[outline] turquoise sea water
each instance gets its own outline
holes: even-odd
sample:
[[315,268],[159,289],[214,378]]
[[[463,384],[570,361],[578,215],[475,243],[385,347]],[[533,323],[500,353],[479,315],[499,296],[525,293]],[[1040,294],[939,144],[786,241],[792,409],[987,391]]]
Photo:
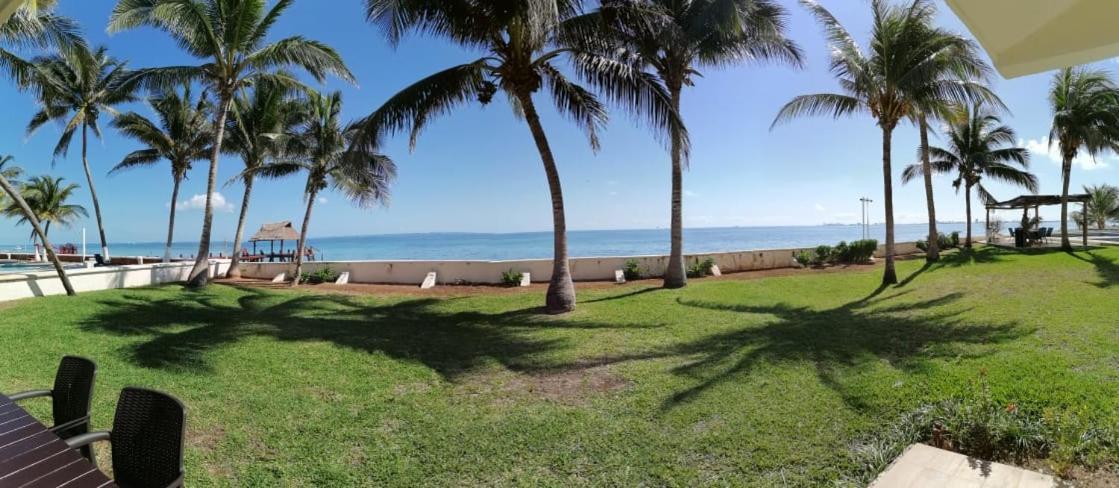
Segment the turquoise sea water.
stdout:
[[[552,235],[549,231],[505,234],[443,233],[403,234],[316,238],[309,239],[310,245],[321,251],[319,256],[327,260],[360,260],[393,259],[497,260],[550,258],[552,254]],[[816,226],[698,228],[685,230],[685,252],[691,253],[807,247],[861,239],[863,229],[858,225],[825,225]],[[669,233],[667,229],[633,230],[569,231],[569,255],[576,257],[646,255],[667,254],[669,249]],[[162,256],[163,244],[155,242],[142,243],[116,243],[110,245],[111,254],[118,256]],[[927,224],[896,225],[897,242],[916,241],[927,234]],[[197,250],[197,243],[176,243],[172,251],[175,256],[192,256]],[[212,248],[214,254],[222,253],[228,256],[233,246],[228,242],[214,242]],[[964,223],[944,223],[939,226],[941,232],[964,231]],[[884,225],[870,227],[871,237],[884,243]],[[975,235],[982,235],[982,223],[972,227]],[[15,250],[16,245],[0,245],[2,250]],[[88,249],[91,254],[97,251],[91,240]],[[284,250],[290,250],[296,244],[288,242]]]

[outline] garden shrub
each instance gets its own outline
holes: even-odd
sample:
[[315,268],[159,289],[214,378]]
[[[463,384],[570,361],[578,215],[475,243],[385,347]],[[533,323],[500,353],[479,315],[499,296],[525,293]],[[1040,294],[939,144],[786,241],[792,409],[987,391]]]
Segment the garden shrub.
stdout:
[[641,278],[641,272],[639,262],[635,259],[629,259],[624,263],[623,272],[624,276],[627,281],[637,280]]
[[813,265],[821,265],[825,264],[830,260],[832,251],[832,247],[827,245],[819,245],[815,250],[815,255],[813,261]]
[[814,253],[806,250],[803,250],[796,253],[794,257],[797,263],[804,267],[806,267],[812,264],[814,260]]
[[715,262],[713,258],[708,258],[702,261],[698,261],[689,267],[686,271],[689,278],[696,278],[708,276],[713,274],[712,270],[715,265]]
[[845,241],[840,241],[837,245],[832,248],[829,259],[829,263],[840,263],[849,262],[850,253],[850,249],[848,245]]
[[319,284],[336,282],[341,273],[335,271],[328,267],[325,267],[312,273],[303,272],[300,277],[300,283]]
[[511,287],[520,285],[523,278],[523,273],[509,269],[508,271],[502,272],[502,284]]

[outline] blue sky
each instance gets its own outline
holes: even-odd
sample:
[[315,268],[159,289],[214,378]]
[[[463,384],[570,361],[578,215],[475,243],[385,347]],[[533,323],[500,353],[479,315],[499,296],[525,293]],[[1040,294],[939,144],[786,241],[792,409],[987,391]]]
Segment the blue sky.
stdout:
[[[706,70],[684,97],[683,115],[691,131],[694,149],[690,169],[685,175],[685,225],[692,227],[760,225],[797,225],[858,221],[860,195],[875,198],[874,221],[881,221],[880,132],[869,118],[798,120],[769,131],[776,110],[795,95],[837,89],[826,68],[828,50],[818,27],[804,9],[791,0],[784,2],[791,13],[790,34],[806,53],[807,66],[799,71],[785,66],[752,65]],[[383,149],[399,163],[399,177],[388,209],[355,209],[338,194],[325,193],[312,222],[312,236],[330,236],[433,231],[506,232],[550,230],[550,205],[541,163],[526,127],[515,119],[504,100],[498,99],[488,107],[468,106],[432,123],[411,153],[403,136]],[[646,129],[618,110],[613,115],[599,154],[591,152],[582,133],[552,110],[547,100],[540,96],[544,124],[556,153],[565,192],[569,229],[659,228],[668,226],[669,163],[667,154]],[[332,79],[325,88],[344,92],[345,116],[355,119],[375,109],[384,99],[419,78],[477,55],[443,41],[412,36],[392,50],[378,30],[363,21],[361,0],[331,0],[328,10],[320,0],[299,0],[273,30],[274,38],[297,34],[324,41],[338,49],[360,81],[355,88]],[[90,156],[111,242],[159,241],[164,237],[172,181],[165,166],[107,177],[108,170],[137,145],[106,129],[104,140],[91,143]],[[0,123],[0,153],[12,154],[29,173],[59,175],[84,186],[78,201],[91,209],[76,143],[69,156],[52,164],[51,151],[61,130],[52,125],[27,138],[23,129],[36,108],[33,99],[6,84],[0,87],[0,106],[6,107]],[[1060,192],[1060,168],[1045,152],[1051,115],[1046,98],[1051,72],[1012,80],[998,80],[995,87],[1013,113],[1004,119],[1035,152],[1032,165],[1046,194]],[[92,44],[105,44],[134,68],[195,62],[158,31],[143,29],[109,36],[104,29],[114,2],[107,0],[62,0],[61,12],[81,22]],[[267,221],[300,220],[302,179],[291,179],[259,183],[251,204],[249,231]],[[822,0],[859,39],[866,39],[869,22],[868,1]],[[926,214],[922,186],[895,184],[896,216],[899,222],[921,222]],[[1109,155],[1098,161],[1083,160],[1074,170],[1072,184],[1117,183],[1118,160]],[[232,239],[242,188],[232,185],[219,189],[227,204],[215,213],[215,239]],[[963,219],[963,201],[944,176],[936,181],[938,214],[943,221]],[[916,155],[917,131],[905,125],[897,130],[893,145],[895,177]],[[178,214],[176,240],[195,241],[201,221],[201,210],[187,204]],[[182,191],[182,202],[205,193],[205,163],[198,163]],[[26,242],[28,230],[0,220],[0,242]],[[94,236],[93,221],[51,232],[56,242],[78,241],[82,225]],[[220,162],[221,182],[239,172],[240,161],[228,156]],[[941,5],[940,21],[945,27],[967,32],[946,6]],[[993,185],[996,196],[1012,198],[1021,192]],[[128,108],[151,114],[143,104]],[[1042,215],[1056,216],[1055,207]]]

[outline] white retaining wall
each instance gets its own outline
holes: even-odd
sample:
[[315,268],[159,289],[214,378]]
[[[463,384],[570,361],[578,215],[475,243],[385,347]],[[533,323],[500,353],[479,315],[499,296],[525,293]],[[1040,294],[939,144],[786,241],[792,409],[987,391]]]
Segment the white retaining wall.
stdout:
[[[534,282],[546,282],[551,279],[553,262],[549,259],[489,261],[349,261],[304,263],[304,272],[312,273],[324,267],[340,272],[350,272],[350,283],[420,284],[429,272],[436,271],[439,284],[469,283],[500,284],[502,272],[510,270],[529,273]],[[782,249],[729,252],[686,256],[686,263],[690,264],[711,257],[723,273],[795,267],[794,255],[803,249]],[[667,262],[668,256],[631,256],[627,257],[595,257],[570,259],[571,273],[575,281],[614,281],[615,270],[622,269],[626,261],[633,259],[638,260],[643,276],[654,277],[662,276]],[[281,273],[294,274],[294,265],[290,263],[242,263],[242,275],[247,278],[271,279]],[[918,253],[915,243],[897,243],[895,251],[898,255]],[[884,245],[879,247],[876,256],[884,256]]]
[[[78,293],[111,289],[139,287],[186,281],[194,263],[153,264],[117,266],[93,268],[67,269],[66,273],[75,289]],[[0,274],[0,302],[47,295],[63,295],[65,291],[56,272],[52,268],[48,271],[20,273]],[[216,260],[211,262],[210,277],[223,275],[229,268],[229,260]]]

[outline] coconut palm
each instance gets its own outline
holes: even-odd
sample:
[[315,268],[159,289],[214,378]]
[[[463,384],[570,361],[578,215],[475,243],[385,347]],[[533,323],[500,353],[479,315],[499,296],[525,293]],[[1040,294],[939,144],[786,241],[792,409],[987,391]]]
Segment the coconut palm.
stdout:
[[1106,228],[1109,221],[1115,220],[1119,220],[1119,188],[1109,185],[1101,184],[1099,185],[1084,186],[1084,192],[1091,197],[1086,206],[1088,221],[1096,226],[1096,228],[1101,230]]
[[214,125],[216,129],[210,157],[205,208],[197,259],[188,281],[197,288],[208,283],[208,263],[213,217],[213,196],[216,190],[218,165],[230,107],[236,94],[246,87],[266,81],[288,86],[296,86],[301,83],[289,74],[275,70],[290,67],[301,67],[321,83],[330,73],[352,82],[353,77],[339,55],[325,44],[298,35],[268,43],[268,32],[295,0],[279,0],[269,9],[264,0],[118,0],[110,18],[109,31],[116,32],[146,26],[154,27],[168,33],[190,56],[205,60],[204,64],[144,69],[137,72],[137,82],[149,88],[174,86],[187,82],[200,82],[217,100]]
[[82,163],[92,201],[99,234],[102,255],[107,260],[111,259],[100,205],[88,157],[88,141],[91,130],[95,137],[101,138],[100,119],[102,112],[117,115],[114,106],[136,100],[134,86],[127,82],[129,74],[124,62],[117,60],[109,55],[105,46],[91,51],[83,45],[70,51],[34,59],[34,84],[41,108],[32,118],[27,127],[28,135],[32,134],[48,122],[56,121],[64,126],[54,152],[56,157],[65,156],[76,133],[80,131]]
[[537,109],[535,95],[544,88],[559,110],[587,133],[592,149],[598,149],[597,133],[608,120],[605,105],[590,91],[566,76],[556,65],[561,56],[566,57],[585,81],[634,114],[649,118],[649,124],[666,132],[673,126],[682,141],[686,134],[664,90],[652,76],[629,64],[582,48],[591,42],[570,43],[559,34],[569,34],[561,25],[581,12],[581,0],[464,0],[441,2],[426,0],[365,0],[367,19],[381,26],[393,44],[412,31],[444,37],[460,45],[485,51],[483,56],[471,62],[446,69],[421,80],[394,95],[378,110],[360,122],[358,141],[367,151],[378,147],[384,135],[409,130],[413,148],[419,133],[432,118],[472,101],[488,104],[499,89],[507,96],[516,116],[527,123],[543,164],[551,198],[554,241],[553,269],[546,297],[546,311],[561,314],[575,309],[576,297],[569,267],[563,194],[557,165]]
[[[67,203],[80,187],[76,184],[64,184],[64,178],[54,178],[47,176],[35,176],[21,187],[21,195],[33,214],[43,226],[43,237],[49,237],[49,233],[52,223],[68,227],[79,218],[86,218],[88,214],[85,208],[76,204]],[[10,217],[17,218],[17,224],[29,223],[28,217],[24,215],[22,206],[14,202],[3,209],[4,214]],[[37,237],[33,230],[32,237]],[[42,242],[45,248],[48,243]]]
[[239,155],[246,169],[238,177],[244,188],[240,212],[236,230],[231,264],[227,276],[233,278],[241,278],[240,261],[241,247],[256,174],[253,170],[263,165],[276,155],[285,133],[298,121],[300,102],[292,97],[286,87],[272,83],[261,83],[254,87],[251,95],[243,94],[235,98],[231,118],[227,128],[228,137],[223,146],[224,151]]
[[[606,47],[615,50],[620,59],[629,60],[651,72],[669,95],[673,109],[679,114],[683,89],[692,86],[704,68],[715,68],[737,63],[774,61],[799,66],[801,62],[801,52],[795,44],[785,37],[787,13],[781,5],[771,0],[644,0],[636,1],[605,1],[600,9],[567,24],[598,22],[607,28],[603,37],[610,38],[616,43]],[[687,147],[682,133],[669,133],[671,159],[671,211],[670,254],[664,278],[665,288],[679,288],[687,285],[683,254],[683,226],[682,219],[683,189],[683,171],[687,165]]]
[[886,236],[885,267],[882,284],[897,284],[894,260],[895,237],[894,228],[892,166],[891,156],[893,133],[900,121],[919,115],[923,103],[936,93],[939,98],[966,99],[970,96],[969,81],[937,76],[940,61],[960,49],[957,36],[928,36],[935,14],[935,8],[929,0],[914,0],[903,6],[890,5],[884,0],[872,0],[873,20],[871,39],[865,53],[847,30],[829,11],[812,0],[801,0],[824,28],[831,50],[830,69],[839,82],[843,93],[824,93],[798,96],[784,106],[774,120],[774,126],[803,115],[827,115],[837,118],[867,112],[874,118],[882,133],[882,158]]
[[1061,244],[1065,250],[1072,250],[1068,232],[1068,200],[1072,163],[1082,151],[1093,158],[1106,151],[1119,151],[1119,90],[1107,71],[1083,68],[1066,68],[1056,73],[1053,79],[1049,96],[1050,103],[1054,116],[1048,144],[1057,143],[1062,159],[1061,230]]
[[157,122],[135,112],[129,112],[119,116],[113,122],[113,126],[123,135],[141,143],[146,147],[126,155],[122,161],[112,169],[111,174],[134,168],[152,166],[162,161],[169,161],[173,185],[171,197],[167,236],[163,261],[168,263],[171,259],[177,202],[181,184],[191,169],[194,161],[208,158],[213,138],[209,122],[211,107],[204,95],[195,100],[189,86],[184,86],[181,91],[171,90],[150,98],[149,102],[156,115]]
[[[13,51],[28,48],[40,49],[54,47],[64,51],[69,51],[75,46],[84,45],[76,23],[67,18],[54,14],[55,0],[25,0],[8,19],[0,19],[0,71],[13,78],[19,87],[26,88],[32,83],[33,65]],[[6,196],[19,206],[34,231],[46,245],[46,252],[57,273],[66,293],[72,297],[76,293],[61,263],[50,244],[39,222],[13,184],[0,172],[0,188]]]
[[[1037,177],[1027,171],[1029,164],[1029,152],[1025,148],[1015,147],[1016,136],[1012,129],[1002,124],[1001,119],[977,105],[969,108],[960,108],[950,124],[946,134],[949,144],[947,148],[929,147],[932,171],[939,173],[954,173],[956,177],[953,184],[957,191],[964,189],[967,228],[964,246],[970,248],[972,244],[972,188],[977,191],[980,201],[987,204],[997,201],[983,184],[985,180],[996,181],[1021,187],[1036,193],[1038,186]],[[923,162],[907,166],[902,174],[902,181],[907,182],[925,173]]]
[[332,187],[341,192],[351,201],[363,208],[387,203],[390,186],[396,175],[396,166],[389,157],[365,150],[363,146],[352,143],[356,131],[343,125],[341,118],[342,99],[339,91],[329,94],[310,93],[304,105],[303,122],[285,142],[282,159],[256,167],[247,169],[245,173],[253,173],[272,178],[305,172],[307,177],[304,193],[306,209],[295,257],[295,271],[292,286],[298,286],[302,272],[302,267],[310,221],[314,204],[322,191]]
[[[23,175],[23,169],[14,164],[14,157],[10,155],[0,155],[0,177],[5,179],[14,185],[19,185],[18,179]],[[0,206],[6,207],[8,204],[7,200],[8,196],[0,193]]]

